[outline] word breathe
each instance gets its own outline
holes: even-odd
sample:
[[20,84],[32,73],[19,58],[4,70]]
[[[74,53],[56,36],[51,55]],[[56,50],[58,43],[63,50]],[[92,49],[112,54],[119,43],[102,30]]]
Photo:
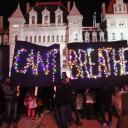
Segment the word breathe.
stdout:
[[106,48],[102,47],[104,48],[94,49],[89,48],[85,50],[81,49],[75,50],[70,49],[69,52],[69,63],[70,75],[71,79],[76,79],[81,78],[83,79],[87,77],[88,78],[94,78],[109,77],[113,75],[115,76],[119,76],[126,75],[128,74],[127,69],[128,65],[127,64],[127,60],[124,59],[126,59],[125,56],[128,49],[126,48],[120,48],[117,52],[114,48],[110,47]]
[[[53,74],[52,75],[52,80],[54,83],[55,79],[55,76],[57,69],[56,57],[59,52],[59,50],[57,49],[53,49],[47,52],[46,57],[44,58],[42,58],[40,51],[37,52],[37,54],[34,54],[34,52],[32,48],[30,54],[28,54],[27,50],[22,48],[23,49],[18,50],[18,51],[15,57],[14,58],[14,63],[13,65],[16,72],[25,74],[26,72],[27,74],[28,68],[30,71],[30,69],[32,70],[32,74],[37,75],[38,75],[40,69],[41,70],[45,73],[45,75]],[[27,56],[26,60],[22,59],[26,57]],[[42,61],[44,60],[45,58],[45,61],[47,62]]]

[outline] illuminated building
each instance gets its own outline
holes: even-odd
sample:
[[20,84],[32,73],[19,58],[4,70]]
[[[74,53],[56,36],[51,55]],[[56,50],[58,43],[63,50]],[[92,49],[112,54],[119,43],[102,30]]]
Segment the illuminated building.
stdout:
[[68,51],[65,46],[69,43],[76,42],[81,42],[85,43],[94,42],[113,41],[120,40],[128,40],[126,35],[128,30],[128,23],[127,4],[123,3],[123,0],[110,0],[110,2],[108,6],[108,10],[105,9],[105,5],[103,2],[102,7],[101,28],[99,23],[96,23],[96,12],[94,12],[93,19],[93,26],[83,26],[82,22],[84,17],[81,14],[76,5],[74,1],[72,6],[71,8],[71,4],[68,0],[67,5],[67,7],[63,7],[65,6],[60,2],[38,2],[33,6],[31,8],[29,3],[26,4],[26,14],[23,14],[19,4],[13,14],[8,18],[9,24],[9,34],[10,56],[10,68],[11,68],[13,56],[15,45],[15,41],[18,40],[27,41],[38,45],[45,46],[49,46],[53,44],[60,44],[61,68],[62,72],[66,70],[68,65]]
[[105,32],[107,36],[107,40],[110,41],[127,40],[128,40],[128,35],[127,37],[128,29],[128,4],[123,2],[123,0],[110,0],[107,11],[105,8],[105,4],[103,2],[102,7],[102,17],[101,24],[103,28],[102,28]]

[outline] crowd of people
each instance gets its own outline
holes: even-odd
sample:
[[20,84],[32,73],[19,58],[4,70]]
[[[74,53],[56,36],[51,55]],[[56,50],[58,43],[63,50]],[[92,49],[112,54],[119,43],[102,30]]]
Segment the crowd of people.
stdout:
[[[59,128],[67,128],[74,123],[78,126],[82,126],[83,122],[81,122],[81,118],[85,118],[88,120],[96,120],[100,121],[102,127],[107,126],[112,127],[112,121],[113,111],[115,110],[117,115],[116,115],[118,119],[117,128],[128,128],[128,121],[126,120],[128,116],[128,86],[124,86],[120,88],[116,89],[108,87],[104,87],[97,89],[90,88],[86,88],[82,91],[72,88],[72,82],[67,76],[66,72],[63,72],[60,80],[60,84],[54,88],[47,89],[47,87],[44,92],[43,89],[45,88],[39,88],[37,94],[35,94],[35,88],[32,87],[27,89],[23,94],[20,91],[19,86],[12,85],[10,81],[10,78],[6,78],[5,83],[4,81],[1,85],[0,100],[0,107],[1,105],[0,114],[1,114],[0,118],[1,120],[7,122],[5,123],[13,122],[11,121],[17,122],[20,114],[22,113],[30,119],[34,120],[36,115],[41,116],[45,109],[49,112],[53,112],[55,116],[55,118]],[[77,94],[80,92],[83,98],[82,103],[83,108],[82,109],[82,114],[77,108],[76,100],[77,98]],[[116,99],[115,105],[113,110],[112,97],[113,93],[115,95]],[[19,105],[23,105],[23,110],[19,109]],[[107,112],[108,114],[108,118],[106,119],[105,113]],[[22,101],[20,96],[21,94],[25,97],[22,96]]]

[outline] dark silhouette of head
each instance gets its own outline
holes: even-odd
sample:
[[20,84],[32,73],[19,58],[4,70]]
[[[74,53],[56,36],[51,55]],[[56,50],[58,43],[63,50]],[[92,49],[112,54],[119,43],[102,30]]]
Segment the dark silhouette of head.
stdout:
[[67,76],[66,72],[62,72],[62,79],[65,79]]

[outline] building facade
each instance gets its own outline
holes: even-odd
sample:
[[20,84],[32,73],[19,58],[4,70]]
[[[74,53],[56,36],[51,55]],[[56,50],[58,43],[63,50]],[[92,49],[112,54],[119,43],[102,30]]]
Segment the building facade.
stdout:
[[18,4],[17,8],[12,15],[8,18],[9,24],[9,35],[10,55],[10,70],[12,64],[14,49],[16,40],[20,40],[30,42],[38,45],[45,46],[49,46],[53,44],[60,44],[61,70],[62,71],[68,70],[67,62],[68,56],[67,47],[66,47],[68,43],[77,42],[87,42],[94,41],[92,42],[104,41],[104,35],[99,26],[94,26],[87,28],[89,27],[83,27],[82,23],[83,21],[83,17],[80,13],[76,6],[75,1],[73,4],[72,9],[70,3],[71,2],[67,2],[67,7],[63,7],[65,6],[60,2],[38,2],[32,7],[31,8],[29,3],[26,4],[26,13],[27,14],[23,15],[19,5]]
[[68,0],[66,8],[61,2],[38,2],[34,5],[31,7],[29,3],[26,4],[26,12],[24,15],[22,12],[19,3],[13,14],[8,18],[9,26],[8,32],[1,34],[0,35],[0,39],[5,39],[1,41],[5,43],[2,44],[9,44],[10,46],[10,69],[11,69],[14,51],[16,39],[17,40],[25,41],[29,42],[42,46],[49,46],[53,44],[60,44],[60,54],[61,58],[60,59],[61,67],[60,67],[62,72],[66,70],[68,70],[68,54],[67,45],[68,43],[79,42],[87,43],[92,42],[114,41],[121,40],[128,40],[127,31],[128,33],[128,22],[127,3],[124,3],[123,0],[110,0],[110,2],[107,10],[104,3],[102,5],[102,11],[101,24],[96,23],[96,16],[94,12],[93,19],[93,26],[83,26],[83,18],[85,18],[81,14],[76,5],[74,1],[72,8],[71,5],[72,5]]
[[101,25],[103,28],[103,30],[107,36],[107,40],[110,41],[127,40],[128,40],[128,35],[127,37],[128,33],[128,4],[123,1],[124,0],[110,0],[108,7],[108,9],[105,8],[105,4],[103,2],[102,7],[102,18]]

